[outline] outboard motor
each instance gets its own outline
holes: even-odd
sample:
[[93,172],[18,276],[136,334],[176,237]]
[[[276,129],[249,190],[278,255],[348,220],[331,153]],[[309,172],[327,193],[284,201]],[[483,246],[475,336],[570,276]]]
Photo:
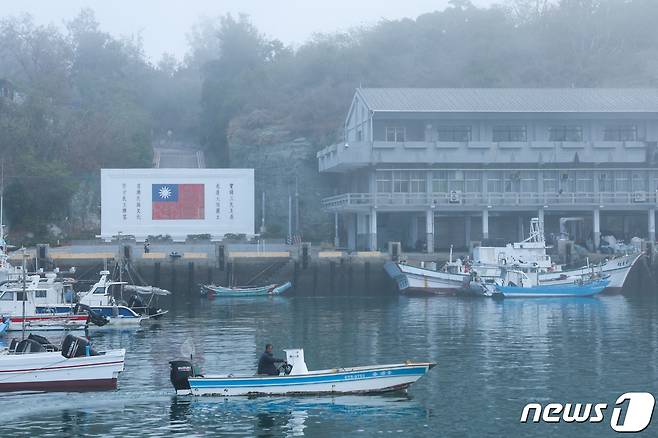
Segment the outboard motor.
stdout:
[[46,338],[42,336],[31,333],[28,337],[27,339],[30,339],[35,341],[39,343],[48,351],[54,351],[58,350],[58,347],[53,344]]
[[101,327],[109,323],[109,319],[106,317],[96,312],[88,306],[84,304],[78,303],[74,309],[74,313],[78,313],[85,312],[89,315],[89,322],[97,326]]
[[62,343],[62,356],[69,358],[88,356],[95,356],[99,354],[96,351],[92,349],[90,343],[87,339],[79,337],[69,334],[64,339]]
[[188,379],[190,377],[195,377],[195,374],[193,365],[190,361],[182,360],[176,360],[174,361],[170,361],[170,380],[178,394],[179,391],[185,392],[190,390],[190,387]]
[[46,348],[40,343],[33,339],[25,339],[20,341],[16,347],[15,353],[18,354],[36,353],[41,352],[45,352]]

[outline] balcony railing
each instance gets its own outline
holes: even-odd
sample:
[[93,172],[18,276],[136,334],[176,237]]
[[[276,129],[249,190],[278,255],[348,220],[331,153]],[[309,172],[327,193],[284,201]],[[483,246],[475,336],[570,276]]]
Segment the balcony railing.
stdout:
[[575,207],[620,207],[631,206],[637,208],[642,206],[655,207],[658,199],[657,192],[638,191],[630,192],[604,192],[542,193],[526,192],[510,193],[494,192],[496,193],[466,192],[453,191],[444,193],[346,193],[322,199],[322,205],[325,210],[358,209],[376,207],[386,209],[393,208],[426,208],[439,207],[443,209],[455,208],[455,209],[472,207],[493,208],[507,207],[512,208],[522,207],[537,208],[554,206]]

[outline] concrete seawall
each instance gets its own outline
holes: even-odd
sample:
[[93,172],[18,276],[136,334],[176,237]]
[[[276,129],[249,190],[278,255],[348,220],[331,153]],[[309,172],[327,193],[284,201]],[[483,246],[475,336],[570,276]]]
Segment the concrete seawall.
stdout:
[[[391,258],[386,254],[375,252],[348,253],[340,251],[323,251],[313,250],[303,251],[301,247],[279,247],[264,251],[244,246],[233,247],[216,244],[177,244],[157,245],[147,254],[137,245],[109,245],[82,246],[28,250],[28,265],[31,269],[37,265],[50,269],[56,267],[63,271],[75,267],[77,280],[91,281],[98,278],[98,272],[104,269],[115,270],[119,263],[125,263],[130,267],[124,275],[124,280],[136,283],[145,283],[168,289],[178,293],[197,294],[201,284],[234,285],[241,286],[293,282],[292,294],[307,296],[320,295],[376,295],[393,294],[397,292],[395,282],[388,277],[383,268],[384,263]],[[624,293],[657,294],[658,264],[644,257],[633,269],[627,280]],[[20,259],[20,254],[14,253],[11,259],[15,265]]]

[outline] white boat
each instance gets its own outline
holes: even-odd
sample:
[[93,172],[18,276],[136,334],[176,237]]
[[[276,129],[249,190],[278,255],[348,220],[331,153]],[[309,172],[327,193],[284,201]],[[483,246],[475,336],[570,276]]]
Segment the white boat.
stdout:
[[124,369],[125,349],[111,350],[97,353],[87,346],[86,340],[69,335],[64,341],[61,351],[55,351],[39,342],[29,338],[18,343],[12,342],[14,349],[10,348],[0,351],[0,391],[88,391],[95,390],[116,389],[118,376]]
[[73,295],[71,284],[68,280],[58,281],[56,273],[48,273],[43,277],[36,275],[26,276],[24,286],[22,281],[4,281],[0,287],[0,315],[10,317],[11,322],[8,326],[7,331],[28,330],[85,330],[89,318],[87,314],[74,315],[71,309],[71,304],[67,303],[67,296]]
[[387,365],[366,366],[309,371],[304,360],[304,353],[302,349],[285,349],[288,366],[285,373],[278,376],[266,375],[196,375],[192,362],[186,361],[170,361],[172,383],[178,395],[209,395],[232,396],[277,395],[368,394],[405,390],[429,371],[436,364],[428,362],[409,362]]
[[140,286],[130,285],[125,282],[118,282],[110,280],[110,272],[105,270],[100,272],[100,279],[89,290],[78,293],[79,304],[87,307],[96,315],[107,319],[109,326],[136,326],[149,319],[157,319],[168,312],[149,306],[140,301],[132,306],[118,302],[115,296],[120,294],[120,289],[123,288],[136,294],[149,295],[168,295],[170,291],[150,286]]
[[418,292],[442,295],[449,295],[454,294],[469,283],[470,274],[467,268],[459,262],[446,264],[443,271],[439,271],[427,268],[422,265],[420,267],[414,266],[404,263],[397,263],[389,261],[385,263],[384,268],[389,276],[396,281],[398,288],[401,292]]
[[580,268],[567,270],[556,272],[544,272],[539,274],[539,278],[540,284],[547,285],[558,283],[566,279],[576,277],[581,277],[593,271],[600,274],[608,276],[609,282],[604,291],[608,293],[621,291],[630,272],[633,267],[640,259],[643,255],[642,253],[638,254],[636,253],[605,260],[601,264],[590,266],[584,266]]
[[537,272],[540,285],[551,285],[568,283],[588,275],[594,272],[601,276],[607,276],[609,280],[604,292],[612,292],[621,290],[629,273],[642,254],[631,254],[608,260],[596,265],[589,265],[575,269],[563,270],[561,266],[553,263],[547,253],[541,222],[535,217],[531,221],[531,234],[525,241],[509,244],[504,247],[474,247],[472,263],[463,263],[459,258],[456,262],[452,262],[452,249],[449,262],[444,265],[442,270],[428,269],[422,262],[420,267],[402,263],[386,262],[385,269],[389,276],[395,280],[401,292],[419,292],[435,294],[456,294],[468,287],[474,271],[482,278],[495,279],[501,275],[501,269],[512,268]]

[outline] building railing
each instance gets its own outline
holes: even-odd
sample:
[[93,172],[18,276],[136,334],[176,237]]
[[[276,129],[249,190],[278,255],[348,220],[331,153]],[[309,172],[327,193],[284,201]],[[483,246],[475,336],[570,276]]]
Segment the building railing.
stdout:
[[322,199],[322,207],[326,210],[355,209],[376,207],[389,208],[426,208],[439,207],[443,208],[478,207],[487,208],[510,207],[526,207],[539,208],[553,206],[574,206],[593,207],[632,206],[639,207],[643,205],[649,207],[656,206],[658,198],[658,192],[641,191],[625,192],[574,192],[552,193],[519,192],[515,193],[491,192],[487,193],[453,191],[449,192],[434,193],[346,193]]

